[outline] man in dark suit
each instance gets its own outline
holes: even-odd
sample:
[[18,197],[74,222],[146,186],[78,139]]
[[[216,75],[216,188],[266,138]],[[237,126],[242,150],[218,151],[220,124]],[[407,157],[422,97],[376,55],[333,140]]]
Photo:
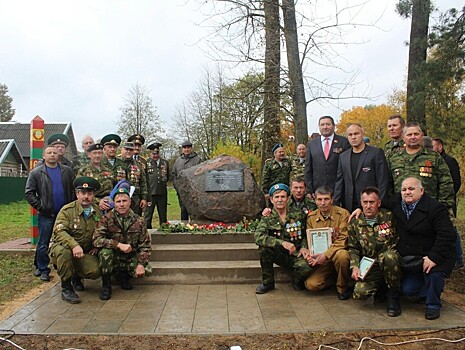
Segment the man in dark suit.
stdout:
[[360,206],[360,195],[362,190],[367,187],[371,186],[378,187],[380,194],[380,199],[384,198],[386,194],[388,183],[388,164],[382,149],[365,144],[363,127],[359,124],[351,124],[347,129],[347,136],[352,148],[343,152],[339,157],[339,161],[335,189],[334,199],[335,203],[340,203],[341,206],[351,212]]
[[351,148],[347,138],[334,134],[335,126],[334,119],[329,116],[324,116],[319,119],[319,128],[321,136],[314,139],[308,142],[305,165],[305,180],[308,192],[312,197],[316,189],[322,186],[328,186],[334,191],[336,179],[339,156],[344,150]]
[[441,302],[440,297],[445,284],[445,279],[453,269],[455,261],[454,250],[455,232],[446,206],[424,192],[423,186],[420,180],[414,177],[409,177],[402,182],[401,193],[396,195],[390,203],[390,208],[396,219],[396,229],[400,238],[396,248],[402,257],[412,256],[421,257],[418,271],[414,271],[412,266],[408,271],[400,258],[403,272],[402,289],[403,294],[410,296],[425,297],[425,318],[430,320],[438,318],[440,314]]

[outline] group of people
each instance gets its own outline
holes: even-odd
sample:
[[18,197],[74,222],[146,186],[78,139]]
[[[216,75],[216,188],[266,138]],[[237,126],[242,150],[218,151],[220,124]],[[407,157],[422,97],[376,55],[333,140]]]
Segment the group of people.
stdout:
[[[262,282],[256,289],[257,294],[265,293],[275,288],[273,263],[289,268],[293,272],[292,284],[295,290],[319,291],[335,283],[340,301],[351,298],[364,299],[373,296],[375,301],[387,300],[387,315],[394,317],[401,314],[400,298],[402,294],[425,304],[425,319],[434,319],[440,316],[441,302],[440,298],[447,277],[453,269],[463,267],[460,235],[453,223],[456,212],[456,197],[461,181],[457,161],[445,153],[442,139],[433,139],[433,149],[424,146],[422,128],[416,123],[405,123],[401,116],[395,115],[388,118],[389,141],[384,150],[367,144],[363,128],[360,124],[350,124],[346,130],[346,137],[335,134],[334,119],[328,115],[319,119],[320,136],[313,139],[291,160],[286,157],[281,143],[273,147],[274,157],[265,163],[262,176],[262,189],[274,209],[264,209],[263,217],[255,234],[256,243],[259,247],[262,270]],[[330,241],[324,251],[314,245],[310,233],[316,229],[326,229]],[[297,174],[296,164],[303,168],[304,178]]]
[[[45,282],[50,281],[50,262],[56,267],[61,280],[63,299],[70,303],[79,303],[80,299],[76,291],[84,290],[83,278],[102,279],[101,300],[109,300],[112,293],[111,285],[112,275],[119,280],[122,289],[132,289],[130,278],[143,276],[151,271],[149,260],[151,249],[150,236],[146,228],[151,228],[154,210],[156,205],[160,224],[167,221],[167,183],[171,175],[168,162],[160,157],[160,143],[153,143],[146,148],[151,152],[148,160],[139,155],[146,139],[141,135],[133,135],[122,143],[119,135],[109,134],[96,143],[90,136],[85,136],[82,141],[83,152],[70,161],[64,156],[70,139],[64,134],[55,134],[48,139],[40,160],[35,168],[30,171],[25,188],[25,195],[30,205],[38,210],[38,240],[34,262],[36,267],[33,274]],[[183,144],[183,154],[175,165],[174,175],[185,167],[192,154],[192,144],[186,140]],[[121,145],[121,156],[117,157],[117,150]]]

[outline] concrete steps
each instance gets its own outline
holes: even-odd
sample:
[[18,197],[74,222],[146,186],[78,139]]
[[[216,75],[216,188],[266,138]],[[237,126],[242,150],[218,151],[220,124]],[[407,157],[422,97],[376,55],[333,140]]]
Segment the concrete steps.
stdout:
[[[261,269],[259,261],[258,249],[254,242],[253,234],[211,234],[167,233],[151,230],[152,240],[152,249],[151,264],[153,268],[153,274],[137,281],[138,283],[149,284],[215,284],[248,283],[259,283],[261,278]],[[291,280],[288,271],[276,266],[275,271],[276,282],[287,282]]]

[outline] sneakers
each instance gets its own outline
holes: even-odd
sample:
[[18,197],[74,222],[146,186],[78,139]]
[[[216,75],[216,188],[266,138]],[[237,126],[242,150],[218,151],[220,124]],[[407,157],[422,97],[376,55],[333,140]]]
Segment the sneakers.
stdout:
[[425,308],[425,319],[429,320],[433,320],[439,318],[440,316],[440,309]]
[[33,271],[33,275],[36,277],[40,277],[41,275],[41,273],[39,269],[37,268]]
[[274,283],[271,283],[267,284],[260,284],[256,289],[256,294],[263,294],[267,293],[267,292],[275,289],[275,287]]

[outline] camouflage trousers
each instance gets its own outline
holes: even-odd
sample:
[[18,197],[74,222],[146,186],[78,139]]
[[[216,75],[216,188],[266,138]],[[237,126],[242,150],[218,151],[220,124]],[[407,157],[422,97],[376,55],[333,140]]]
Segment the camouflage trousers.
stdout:
[[312,269],[304,258],[290,255],[288,251],[280,246],[275,248],[259,247],[260,262],[262,270],[262,284],[269,284],[274,283],[274,274],[273,263],[292,270],[293,283],[298,284],[308,277]]
[[[128,272],[130,276],[135,276],[135,271],[138,264],[137,253],[133,252],[127,254],[120,251],[108,248],[103,248],[98,252],[98,257],[100,264],[100,269],[103,274],[111,274],[114,272]],[[152,270],[150,263],[144,265],[145,275],[151,274]]]
[[96,279],[100,277],[99,258],[95,255],[86,254],[81,258],[74,258],[72,254],[72,249],[56,244],[51,247],[49,253],[51,261],[57,268],[58,274],[62,281],[70,280],[74,273],[77,273],[80,277],[88,279]]
[[389,289],[396,291],[400,291],[401,282],[402,276],[399,261],[401,256],[395,251],[388,250],[383,255],[379,263],[374,264],[363,281],[358,281],[355,285],[353,296],[356,299],[364,300],[375,294],[378,289],[385,283]]

